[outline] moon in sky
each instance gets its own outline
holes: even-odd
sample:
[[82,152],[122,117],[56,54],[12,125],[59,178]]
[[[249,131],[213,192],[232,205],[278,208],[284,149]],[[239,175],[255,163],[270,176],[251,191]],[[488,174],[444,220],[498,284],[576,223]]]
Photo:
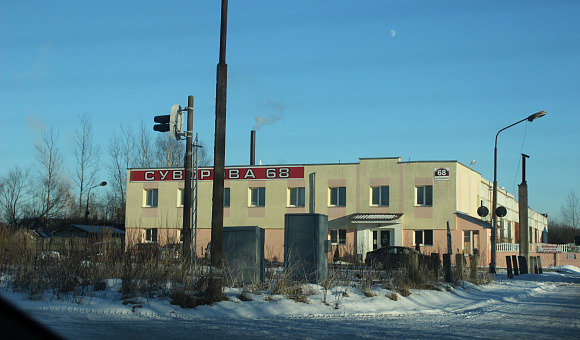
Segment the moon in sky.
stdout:
[[396,33],[397,32],[393,29],[390,30],[390,35],[393,37],[395,37]]

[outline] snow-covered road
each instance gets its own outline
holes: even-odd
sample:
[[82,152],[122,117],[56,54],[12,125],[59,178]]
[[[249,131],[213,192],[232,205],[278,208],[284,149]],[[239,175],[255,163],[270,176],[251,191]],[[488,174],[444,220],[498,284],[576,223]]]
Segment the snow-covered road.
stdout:
[[[265,294],[253,295],[252,301],[240,301],[237,297],[240,291],[232,288],[226,292],[230,300],[210,306],[200,306],[195,309],[184,309],[170,304],[166,298],[143,299],[129,304],[115,292],[114,281],[104,294],[81,299],[55,300],[49,296],[32,301],[20,293],[7,290],[1,292],[2,296],[33,317],[66,338],[73,339],[211,339],[339,339],[429,338],[538,339],[580,339],[580,269],[573,267],[539,275],[524,275],[508,281],[504,275],[495,276],[495,281],[479,286],[465,283],[464,287],[443,286],[442,290],[413,290],[410,296],[391,300],[386,296],[391,294],[381,286],[374,287],[375,296],[369,297],[355,288],[338,287],[328,292],[326,304],[321,286],[311,286],[313,294],[308,297],[309,303],[295,302],[279,295],[272,296]],[[347,289],[349,294],[342,294]]]
[[580,335],[580,284],[563,284],[550,291],[514,302],[502,301],[483,307],[465,311],[428,314],[420,313],[393,315],[312,317],[277,317],[253,319],[240,318],[188,319],[149,317],[129,317],[117,318],[111,315],[60,313],[56,314],[49,311],[37,311],[32,314],[60,334],[71,339],[105,339],[109,338],[126,339],[272,339],[352,339],[356,338],[375,339],[395,338],[400,339],[418,338],[431,339],[456,339],[468,337],[478,339],[578,339]]

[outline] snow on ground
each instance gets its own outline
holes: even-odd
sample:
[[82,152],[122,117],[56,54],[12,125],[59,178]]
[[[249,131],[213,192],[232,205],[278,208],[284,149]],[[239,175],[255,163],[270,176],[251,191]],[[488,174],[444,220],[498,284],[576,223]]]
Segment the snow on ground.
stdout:
[[[95,292],[95,296],[76,299],[69,298],[62,300],[51,299],[50,294],[39,300],[31,300],[21,294],[5,288],[0,294],[19,308],[48,323],[53,327],[74,328],[75,319],[107,321],[121,322],[125,320],[130,324],[143,320],[167,323],[182,321],[218,323],[215,331],[243,320],[251,322],[257,320],[295,320],[336,318],[346,320],[372,319],[407,320],[415,316],[424,323],[428,323],[431,318],[444,320],[450,318],[475,314],[480,315],[497,310],[502,305],[514,308],[525,302],[548,299],[552,296],[561,296],[564,301],[568,295],[574,300],[580,297],[580,269],[572,266],[561,266],[548,269],[542,274],[521,275],[509,280],[505,274],[497,274],[492,282],[482,285],[465,283],[461,286],[441,285],[442,290],[411,290],[411,295],[406,297],[398,296],[396,301],[389,299],[390,291],[376,285],[373,291],[376,295],[368,298],[357,287],[338,287],[328,291],[324,302],[324,290],[318,285],[307,285],[313,294],[308,296],[308,303],[296,302],[279,295],[250,295],[253,301],[239,301],[240,289],[227,289],[226,294],[230,300],[207,306],[200,306],[194,309],[183,309],[170,303],[170,298],[136,299],[126,304],[115,291],[118,281],[112,280],[108,282],[109,288],[102,292]],[[576,320],[569,326],[571,331],[580,330],[580,321]],[[276,337],[263,329],[264,334],[256,336]],[[298,326],[295,322],[287,324],[288,330]],[[75,334],[73,330],[67,329],[65,336]],[[503,310],[500,315],[509,315],[511,310]],[[562,333],[565,337],[568,331],[565,324]],[[354,337],[364,337],[356,330]],[[281,333],[289,337],[292,332]],[[319,331],[313,325],[312,332]],[[222,324],[214,320],[224,320]],[[574,304],[580,305],[577,299]],[[421,321],[416,326],[421,327]]]

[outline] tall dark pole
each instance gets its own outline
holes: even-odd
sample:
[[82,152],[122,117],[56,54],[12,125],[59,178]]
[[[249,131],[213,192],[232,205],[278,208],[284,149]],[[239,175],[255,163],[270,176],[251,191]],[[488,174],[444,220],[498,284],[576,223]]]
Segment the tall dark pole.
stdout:
[[228,0],[222,0],[221,17],[220,42],[220,49],[219,62],[217,66],[216,101],[215,135],[214,150],[213,200],[212,213],[211,246],[211,268],[207,294],[208,298],[214,301],[219,301],[223,299],[222,287],[223,279],[223,216],[224,194],[225,162],[226,103],[227,91],[227,65],[225,61],[226,51],[227,16]]
[[90,191],[94,188],[95,188],[99,186],[106,186],[107,184],[107,182],[105,181],[101,182],[101,183],[90,188],[89,187],[87,198],[86,208],[85,213],[85,218],[84,223],[86,224],[88,223],[89,207],[90,195]]
[[491,233],[491,259],[489,271],[491,274],[496,272],[496,220],[497,198],[497,141],[499,133],[505,130],[526,120],[530,122],[538,118],[543,117],[547,113],[544,111],[540,111],[525,118],[502,129],[498,131],[495,138],[494,151],[494,176],[493,187],[492,210]]
[[519,192],[518,194],[519,202],[519,255],[526,257],[526,263],[529,263],[529,239],[528,216],[528,188],[525,176],[526,170],[525,164],[526,162],[526,158],[530,158],[528,155],[522,154],[522,183],[518,186]]
[[183,247],[184,251],[183,253],[184,259],[187,263],[191,258],[191,224],[192,180],[192,151],[193,117],[193,113],[194,97],[190,95],[188,98],[188,104],[187,109],[188,115],[187,119],[186,140],[186,153],[184,162],[185,164],[185,175],[183,219]]

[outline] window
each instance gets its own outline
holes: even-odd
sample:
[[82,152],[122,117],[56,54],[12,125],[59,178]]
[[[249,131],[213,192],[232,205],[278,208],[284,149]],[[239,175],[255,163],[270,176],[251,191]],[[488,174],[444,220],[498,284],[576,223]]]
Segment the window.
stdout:
[[183,189],[178,189],[178,207],[183,207],[184,205],[184,194],[185,190]]
[[265,187],[261,187],[259,188],[250,188],[251,193],[250,202],[250,206],[255,207],[264,207],[265,205]]
[[295,188],[289,188],[289,206],[294,207],[304,207],[305,205],[305,188],[303,187],[299,187]]
[[230,188],[224,188],[224,207],[230,207]]
[[152,243],[157,243],[157,229],[155,228],[151,228],[153,229],[145,229],[145,242]]
[[145,206],[148,207],[157,207],[158,205],[158,189],[149,189],[151,190],[146,190],[146,197]]
[[330,206],[346,206],[346,187],[336,187],[334,188],[330,188]]
[[432,246],[433,244],[433,230],[417,230],[419,231],[415,231],[415,244],[418,244],[422,246]]
[[387,186],[381,186],[377,187],[371,187],[372,196],[371,201],[371,205],[374,206],[388,206],[389,204],[389,187]]
[[475,255],[479,254],[479,231],[464,231],[464,252],[462,252],[466,255]]
[[417,196],[416,204],[420,206],[432,206],[433,200],[433,188],[430,184],[429,186],[417,186],[416,189],[416,198]]
[[346,245],[346,230],[344,229],[333,229],[335,230],[330,230],[331,242],[332,244],[337,245]]

